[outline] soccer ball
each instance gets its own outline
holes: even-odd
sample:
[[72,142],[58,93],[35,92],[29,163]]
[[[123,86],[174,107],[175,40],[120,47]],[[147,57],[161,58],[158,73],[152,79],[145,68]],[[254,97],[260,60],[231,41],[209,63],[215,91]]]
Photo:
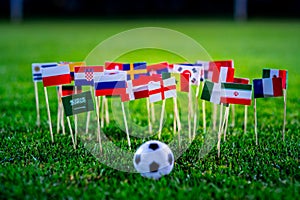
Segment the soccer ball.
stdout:
[[158,179],[165,175],[169,174],[172,170],[174,165],[174,157],[172,152],[168,146],[164,143],[163,143],[159,141],[154,140],[146,142],[139,147],[134,155],[133,161],[135,169],[144,177],[155,179],[157,180]]

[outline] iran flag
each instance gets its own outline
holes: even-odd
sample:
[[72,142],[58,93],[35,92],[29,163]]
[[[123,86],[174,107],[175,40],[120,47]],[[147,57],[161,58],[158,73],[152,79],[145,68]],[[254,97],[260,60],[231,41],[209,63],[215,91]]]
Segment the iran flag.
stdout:
[[222,91],[221,94],[220,102],[223,103],[232,104],[251,105],[252,89],[252,85],[248,84],[230,83],[222,83],[221,86]]
[[61,85],[66,84],[70,84],[71,82],[71,77],[70,72],[69,65],[61,65],[61,66],[45,68],[42,68],[42,79],[44,87]]

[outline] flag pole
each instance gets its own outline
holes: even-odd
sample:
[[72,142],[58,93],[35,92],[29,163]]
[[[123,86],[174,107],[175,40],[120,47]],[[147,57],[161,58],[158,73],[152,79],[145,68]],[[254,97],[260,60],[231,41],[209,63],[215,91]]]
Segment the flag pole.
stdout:
[[104,100],[105,104],[105,114],[106,124],[108,125],[110,121],[109,115],[108,102],[108,98],[105,98],[105,102]]
[[191,144],[192,140],[191,125],[192,107],[191,109],[192,105],[190,104],[192,104],[191,97],[191,86],[189,83],[189,87],[188,100],[188,127],[189,141]]
[[[78,118],[76,113],[74,117],[75,132],[75,145],[77,145],[77,140],[78,130],[78,125],[77,124]],[[75,94],[77,94],[77,86],[75,86]]]
[[231,126],[234,127],[235,125],[235,105],[234,104],[231,106],[232,110],[232,117]]
[[166,102],[165,98],[162,103],[162,108],[161,112],[160,123],[158,135],[158,139],[161,139],[161,135],[163,123],[164,114],[165,110],[165,102],[166,104],[165,100]]
[[40,126],[40,115],[39,102],[38,93],[38,89],[37,82],[34,82],[35,97],[36,103],[36,115],[37,113],[36,124],[39,128]]
[[196,135],[197,121],[197,115],[198,113],[196,112],[198,108],[198,98],[200,90],[200,83],[197,87],[196,98],[196,106],[195,106],[196,108],[194,114],[194,120],[193,135],[193,139],[195,139]]
[[102,98],[102,102],[99,98],[99,102],[98,102],[100,106],[100,102],[101,104],[101,128],[105,127],[104,126],[104,100],[105,96],[102,96],[101,100]]
[[62,107],[61,106],[61,99],[62,91],[62,87],[60,84],[58,87],[58,96],[57,94],[58,100],[58,104],[57,119],[57,134],[59,133],[60,129],[60,120]]
[[[174,113],[175,111],[174,115],[175,113],[174,120],[176,117],[176,120],[174,122],[175,125],[177,121],[178,131],[178,142],[179,148],[181,148],[181,144],[180,141],[181,137],[180,134],[181,128],[181,124],[179,114],[178,106],[177,102],[177,98],[175,97],[173,98],[174,104]],[[176,127],[174,127],[174,134],[176,134]]]
[[72,140],[73,144],[73,148],[76,149],[76,145],[74,139],[73,133],[70,121],[69,117],[67,117],[67,121],[69,128]]
[[[202,100],[202,111],[203,125],[203,132],[206,133],[206,104],[204,100]],[[204,87],[204,82],[202,82],[202,92]]]
[[[87,114],[86,128],[85,132],[87,135],[89,130],[90,116],[90,110]],[[93,94],[93,90],[91,86],[90,88],[91,94]],[[99,116],[98,114],[97,116]]]
[[249,106],[245,105],[244,116],[244,134],[248,133],[247,132],[247,123],[248,119],[247,121],[248,111],[248,107]]
[[220,107],[220,120],[219,124],[218,139],[217,147],[218,151],[218,157],[220,157],[220,152],[221,138],[221,129],[223,114],[223,104],[221,104]]
[[155,114],[154,103],[150,103],[151,112],[152,122],[154,123],[156,119],[155,118]]
[[284,117],[283,124],[283,129],[282,133],[283,141],[285,140],[285,134],[286,120],[286,111],[287,97],[287,90],[285,89],[283,90],[284,100],[284,114],[283,119]]
[[258,145],[258,140],[257,125],[257,110],[256,99],[254,99],[254,112],[255,124],[255,128],[254,126],[256,141],[256,145]]
[[215,131],[217,128],[217,124],[216,126],[217,122],[217,118],[216,120],[217,116],[217,104],[213,104],[213,130]]
[[[96,106],[97,122],[97,136],[99,144],[100,149],[100,153],[102,153],[103,149],[102,148],[101,131],[100,124],[100,117],[99,119],[100,115],[99,117],[100,113],[99,110],[99,106],[98,102],[100,101],[100,97],[97,97],[95,98],[96,102]],[[90,113],[89,111],[88,113]]]
[[63,135],[65,135],[65,128],[64,115],[64,109],[61,109],[61,128],[62,126]]
[[129,135],[129,131],[128,128],[126,115],[124,107],[124,102],[121,102],[122,109],[124,121],[126,132],[128,144],[130,151],[131,149],[131,144]]
[[150,105],[149,98],[146,98],[146,103],[148,115],[148,123],[149,133],[152,134],[152,129],[151,116]]
[[225,113],[223,125],[222,129],[224,134],[224,141],[226,141],[226,136],[228,125],[229,115],[230,109],[230,105],[228,105],[225,109]]
[[49,104],[47,91],[47,87],[44,87],[44,90],[46,103],[48,118],[48,122],[49,126],[50,134],[52,142],[53,144],[54,142],[54,140],[52,127],[51,116]]

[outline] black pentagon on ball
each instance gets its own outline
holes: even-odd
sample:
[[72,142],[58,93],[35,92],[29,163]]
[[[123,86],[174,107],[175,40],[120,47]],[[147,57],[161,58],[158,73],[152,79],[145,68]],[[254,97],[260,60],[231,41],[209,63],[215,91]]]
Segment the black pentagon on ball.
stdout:
[[138,165],[140,163],[141,159],[141,155],[137,154],[135,157],[135,163]]
[[154,151],[159,148],[159,145],[156,143],[153,143],[149,144],[149,149],[152,149]]
[[149,166],[150,172],[158,172],[159,166],[159,164],[153,161]]
[[171,153],[169,153],[168,156],[168,161],[171,166],[173,162],[173,157]]

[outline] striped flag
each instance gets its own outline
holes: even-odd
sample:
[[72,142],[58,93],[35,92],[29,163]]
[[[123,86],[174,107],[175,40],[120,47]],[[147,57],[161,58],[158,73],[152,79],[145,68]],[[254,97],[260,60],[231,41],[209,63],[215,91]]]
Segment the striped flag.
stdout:
[[61,95],[59,92],[59,87],[57,87],[57,89],[59,97],[70,96],[68,95],[78,94],[82,92],[82,88],[81,86],[67,85],[63,85],[61,86],[62,88]]
[[201,99],[204,100],[217,104],[220,104],[221,92],[221,83],[216,83],[209,81],[205,81],[201,96]]
[[282,81],[282,79],[280,78],[264,78],[262,79],[255,79],[253,80],[254,94],[254,98],[258,98],[273,97],[283,96]]
[[61,85],[66,84],[70,84],[71,82],[70,70],[68,65],[64,65],[60,66],[43,68],[42,69],[42,79],[44,87]]
[[222,89],[220,102],[223,103],[232,104],[251,105],[252,91],[252,85],[248,84],[230,83],[222,83],[221,85],[221,89]]
[[213,69],[212,80],[212,82],[218,83],[227,82],[233,82],[234,80],[234,68],[224,67],[215,66]]
[[71,80],[73,81],[74,80],[74,76],[75,70],[74,68],[77,66],[84,66],[87,64],[83,61],[81,62],[60,62],[61,65],[68,65],[70,69]]
[[249,84],[250,80],[247,78],[234,78],[234,82],[233,80],[234,83],[245,84]]
[[288,72],[287,70],[271,69],[263,69],[263,78],[276,78],[280,77],[282,80],[282,85],[283,89],[287,89],[288,76]]
[[88,91],[80,94],[76,94],[63,97],[62,96],[62,101],[66,116],[68,117],[69,116],[81,113],[89,112],[94,110],[94,105],[91,93],[92,92]]
[[99,80],[100,76],[103,74],[104,70],[103,66],[84,66],[82,67],[76,67],[74,68],[75,72],[74,77],[74,81],[76,86],[80,86],[89,85],[93,86],[95,82],[95,80]]
[[154,81],[160,81],[161,79],[161,77],[157,75],[152,75],[154,76],[140,76],[140,78],[132,80],[127,81],[127,87],[126,91],[128,95],[128,97],[127,98],[123,98],[122,101],[127,101],[139,99],[143,98],[147,98],[149,97],[149,93],[148,86],[149,82]]
[[168,62],[163,62],[159,63],[150,65],[147,66],[147,71],[151,74],[149,75],[160,74],[169,72],[169,66]]
[[140,62],[136,63],[132,63],[129,65],[123,65],[123,69],[121,69],[127,73],[127,80],[133,80],[138,78],[142,75],[149,75],[148,70],[147,72],[147,67],[146,62]]
[[176,85],[175,78],[173,77],[160,81],[154,81],[149,83],[148,85],[149,95],[149,99],[151,103],[163,100],[169,98],[175,97],[177,96],[176,89]]
[[54,63],[32,63],[32,70],[33,82],[42,82],[42,68],[54,67],[58,65],[56,62],[52,62]]
[[176,82],[176,87],[177,91],[184,92],[189,92],[189,81],[190,77],[189,74],[173,73],[163,73],[162,76],[163,79],[165,79],[169,78],[174,77]]
[[119,96],[123,97],[126,96],[126,73],[121,71],[113,71],[109,72],[107,71],[101,76],[100,77],[98,81],[97,79],[94,85],[95,89],[95,96]]
[[183,74],[189,74],[190,78],[190,84],[195,85],[199,85],[200,81],[201,69],[201,67],[192,65],[193,64],[174,64],[173,67],[173,72],[175,72]]

